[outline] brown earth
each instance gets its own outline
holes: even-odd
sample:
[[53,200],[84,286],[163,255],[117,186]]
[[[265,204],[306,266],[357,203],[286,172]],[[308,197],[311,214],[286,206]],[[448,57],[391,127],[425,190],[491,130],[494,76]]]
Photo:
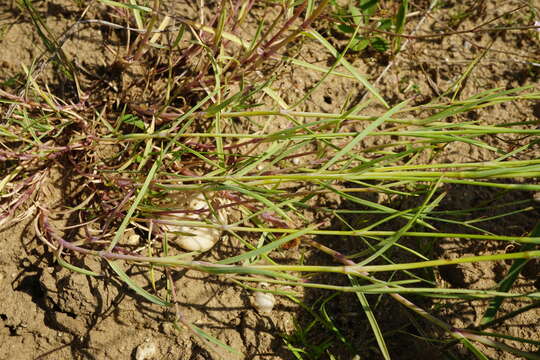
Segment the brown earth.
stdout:
[[[174,314],[146,302],[115,278],[98,261],[73,257],[72,261],[105,275],[94,278],[71,272],[53,263],[53,255],[36,238],[32,221],[25,221],[0,232],[0,286],[3,296],[0,312],[0,359],[135,359],[138,349],[155,347],[154,359],[210,359],[219,357],[207,345],[184,330],[175,330],[170,321]],[[463,86],[456,96],[462,98],[497,87],[538,86],[540,67],[536,64],[540,50],[538,34],[531,30],[494,33],[473,33],[409,42],[404,52],[394,59],[378,52],[350,54],[348,58],[360,72],[375,80],[391,65],[377,85],[383,96],[393,104],[412,97],[416,104],[422,104],[448,90],[474,60],[479,60],[468,76],[460,80]],[[244,359],[293,359],[280,334],[292,334],[296,320],[305,326],[312,319],[291,301],[281,298],[271,314],[260,314],[251,307],[252,293],[225,280],[192,271],[181,271],[173,275],[179,293],[178,300],[184,316],[198,326],[239,351]],[[23,78],[22,65],[29,67],[44,50],[31,20],[13,5],[0,5],[0,80],[8,91],[12,80]],[[453,23],[453,30],[469,29],[522,5],[521,1],[505,1],[503,5],[494,1],[468,1],[456,6],[448,2],[426,14],[427,2],[419,1],[411,10],[420,12],[411,18],[406,32],[412,32],[419,23],[418,35],[428,33]],[[385,331],[401,329],[403,334],[389,337],[390,350],[395,359],[432,358],[438,354],[437,346],[421,340],[412,341],[406,334],[424,335],[412,326],[405,309],[384,298],[375,309]],[[327,309],[344,335],[356,346],[365,346],[361,358],[377,358],[369,328],[352,294],[342,294],[329,301]],[[488,288],[493,287],[509,267],[505,262],[468,264],[441,269],[433,273],[435,280],[447,287]],[[90,69],[112,63],[114,57],[103,45],[110,32],[97,26],[79,30],[63,47],[65,54]],[[317,88],[299,110],[327,112],[339,112],[346,102],[364,97],[364,89],[352,79],[332,78]],[[533,193],[501,193],[492,190],[453,186],[440,209],[470,208],[483,204],[494,209],[475,215],[487,217],[499,214],[495,206],[518,200],[532,200]],[[540,103],[503,104],[475,112],[455,121],[477,120],[489,124],[540,120]],[[417,300],[457,328],[477,323],[486,306],[484,301],[454,302]],[[321,77],[320,73],[286,64],[273,88],[284,93],[283,99],[288,105],[301,98]],[[83,10],[72,1],[56,0],[35,4],[49,28],[58,38],[74,23]],[[536,207],[530,211],[482,223],[483,228],[499,234],[524,236],[534,227],[539,215]],[[433,252],[445,259],[490,253],[501,248],[501,244],[445,239],[433,246]],[[540,309],[533,308],[490,330],[538,341]],[[453,143],[431,159],[442,162],[492,161],[492,153],[464,143]],[[299,57],[305,61],[328,67],[332,60],[320,46],[306,42]],[[516,284],[522,292],[538,290],[538,264],[533,263]],[[486,142],[507,151],[521,145],[526,139],[508,136],[486,138]],[[338,250],[349,253],[362,250],[352,239],[320,239]],[[50,173],[51,202],[60,201],[67,191],[58,174]],[[529,25],[535,12],[526,7],[509,15],[514,24]],[[236,245],[232,239],[225,239],[204,258],[218,259]],[[329,295],[322,291],[302,290],[305,303],[315,302]],[[331,259],[306,251],[305,255],[310,263],[331,263]],[[355,353],[336,344],[332,350],[343,359],[352,359]],[[150,284],[142,269],[135,267],[128,271],[144,284]],[[383,144],[386,140],[382,138],[367,138],[361,145],[365,148]],[[510,359],[514,357],[485,348],[486,354],[496,359]],[[506,301],[503,314],[523,306],[518,302]],[[54,83],[55,77],[49,66],[41,78]],[[538,157],[537,150],[520,153],[520,159]],[[196,12],[196,7],[182,4],[175,11]],[[288,122],[274,120],[271,126],[276,129],[288,127]],[[313,341],[325,341],[324,329],[313,334]],[[411,205],[381,198],[381,202],[391,203],[397,208]],[[540,15],[540,3],[533,0],[538,20]],[[522,350],[537,351],[537,347],[518,345]],[[323,280],[338,284],[339,280],[322,275]],[[424,323],[426,335],[433,334],[435,330]],[[92,10],[86,18],[98,17],[100,12]],[[456,231],[450,225],[442,225],[441,230]],[[365,111],[374,113],[381,110],[375,106]],[[225,359],[235,356],[222,354]]]

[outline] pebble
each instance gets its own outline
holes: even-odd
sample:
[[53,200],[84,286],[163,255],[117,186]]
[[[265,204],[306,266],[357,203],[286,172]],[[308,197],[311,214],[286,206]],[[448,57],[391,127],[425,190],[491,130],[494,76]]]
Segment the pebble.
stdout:
[[139,235],[135,233],[134,229],[130,228],[127,228],[123,235],[123,240],[124,244],[129,245],[135,246],[139,244],[140,242],[140,237]]
[[144,342],[137,347],[135,357],[136,360],[147,360],[151,359],[155,356],[157,352],[157,348],[155,344],[152,342]]

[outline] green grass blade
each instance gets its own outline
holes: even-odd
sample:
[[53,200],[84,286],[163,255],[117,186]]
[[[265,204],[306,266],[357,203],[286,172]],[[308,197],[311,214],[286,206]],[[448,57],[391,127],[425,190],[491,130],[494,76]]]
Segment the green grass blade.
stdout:
[[187,325],[198,335],[207,340],[213,344],[218,346],[233,354],[242,355],[239,351],[231,347],[205,332],[202,329],[191,323]]
[[460,338],[460,342],[468,349],[469,349],[476,358],[480,360],[490,360],[487,356],[482,353],[474,344],[465,337],[461,337],[463,338]]
[[144,183],[138,193],[136,198],[125,216],[120,226],[116,232],[114,237],[107,249],[108,252],[112,251],[118,242],[121,238],[131,219],[138,205],[142,200],[146,194],[149,186],[161,164],[161,155],[154,163],[147,176]]
[[98,273],[94,272],[93,271],[78,267],[67,262],[63,260],[60,256],[56,256],[56,261],[57,259],[58,264],[67,269],[84,275],[96,277],[102,276]]
[[280,246],[284,244],[309,232],[313,228],[305,228],[279,239],[259,248],[248,252],[241,255],[230,258],[216,262],[219,264],[230,264],[242,261],[246,259],[254,257],[262,254],[270,252]]
[[133,281],[123,270],[115,261],[110,260],[106,259],[108,263],[113,270],[119,277],[122,280],[132,289],[138,294],[149,301],[155,304],[165,307],[171,306],[171,303],[163,300],[156,296],[151,294],[145,290]]
[[[389,106],[373,85],[362,75],[356,70],[356,68],[345,59],[341,59],[341,62],[343,65],[355,78],[357,80],[376,98],[385,106],[388,108]],[[308,34],[313,37],[317,40],[326,48],[330,51],[330,52],[336,59],[339,58],[339,51],[332,46],[325,38],[316,31],[312,29]]]
[[237,186],[228,184],[218,188],[217,190],[224,190],[235,191],[243,194],[255,199],[259,201],[263,204],[268,207],[268,209],[283,217],[285,219],[290,220],[289,216],[280,208],[267,198],[259,193],[246,188],[239,185]]
[[123,3],[111,0],[98,0],[101,2],[105,4],[110,6],[123,8],[135,10],[145,12],[151,12],[152,10],[151,8],[144,6],[139,6],[141,5]]
[[[378,345],[381,352],[385,360],[389,360],[391,359],[384,337],[376,319],[372,311],[369,303],[365,295],[360,292],[356,292],[356,295],[369,322]],[[352,285],[355,287],[359,285],[358,280],[359,279],[349,276]]]
[[336,162],[344,155],[352,151],[355,146],[363,139],[375,130],[379,126],[387,120],[393,115],[401,110],[408,102],[407,100],[402,102],[391,109],[384,114],[375,121],[370,123],[367,127],[363,130],[350,142],[342,149],[330,160],[321,167],[320,171],[323,171],[327,169]]
[[[530,259],[516,259],[513,263],[504,279],[498,284],[498,291],[505,292],[509,291],[523,268]],[[480,323],[482,325],[493,321],[504,299],[503,297],[495,297],[490,303]],[[534,249],[536,245],[528,243],[530,244],[522,244],[519,251],[529,251]],[[540,223],[538,223],[530,234],[531,237],[535,237],[540,236]]]

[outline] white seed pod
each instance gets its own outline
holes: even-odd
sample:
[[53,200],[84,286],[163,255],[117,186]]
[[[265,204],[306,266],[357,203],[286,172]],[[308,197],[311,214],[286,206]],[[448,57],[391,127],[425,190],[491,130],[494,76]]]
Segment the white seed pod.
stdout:
[[253,300],[253,305],[259,313],[270,313],[272,310],[274,306],[276,301],[272,293],[255,292]]
[[[168,207],[184,210],[189,212],[186,213],[168,214],[160,217],[161,220],[178,221],[193,221],[208,222],[212,224],[225,224],[225,215],[223,211],[218,211],[214,214],[210,209],[206,200],[202,193],[188,193],[174,197],[172,201]],[[177,224],[163,224],[162,229],[167,232],[170,239],[187,251],[198,251],[203,252],[208,250],[214,246],[221,236],[222,232],[220,229]],[[208,210],[199,212],[190,212],[189,211]]]

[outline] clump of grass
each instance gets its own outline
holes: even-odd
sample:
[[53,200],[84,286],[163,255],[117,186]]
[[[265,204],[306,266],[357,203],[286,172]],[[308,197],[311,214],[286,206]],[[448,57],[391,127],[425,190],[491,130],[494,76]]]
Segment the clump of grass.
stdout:
[[[102,0],[111,14],[109,19],[82,19],[58,39],[48,31],[30,2],[24,2],[47,48],[47,56],[35,67],[26,70],[26,82],[20,92],[1,92],[7,115],[0,126],[2,211],[0,221],[2,228],[35,215],[34,227],[37,237],[46,244],[60,265],[89,276],[100,276],[96,270],[74,266],[69,259],[90,256],[102,259],[118,277],[149,302],[176,309],[175,323],[216,345],[235,351],[186,320],[175,303],[175,290],[171,273],[180,269],[192,269],[224,277],[241,286],[266,291],[257,287],[262,282],[275,284],[274,294],[288,296],[306,308],[296,291],[280,290],[280,286],[323,289],[336,293],[354,293],[369,322],[380,356],[391,358],[386,339],[372,310],[371,294],[388,296],[419,318],[424,319],[443,331],[445,345],[460,342],[478,358],[486,358],[475,344],[479,343],[534,360],[538,356],[490,339],[507,335],[482,332],[496,320],[502,299],[522,298],[533,303],[539,294],[509,291],[524,263],[540,256],[538,231],[519,237],[491,233],[474,224],[474,219],[458,221],[437,212],[449,186],[455,184],[512,191],[539,191],[540,186],[530,180],[540,176],[540,160],[525,158],[540,130],[512,125],[486,126],[476,121],[453,123],[447,119],[502,103],[539,100],[540,94],[532,88],[494,89],[463,99],[442,99],[422,106],[411,106],[408,101],[390,105],[344,56],[355,43],[363,22],[352,22],[349,42],[341,52],[311,26],[327,12],[329,1],[285,2],[255,23],[261,6],[252,1],[216,2],[217,10],[196,20],[165,12],[157,0],[148,5]],[[285,102],[272,85],[279,74],[272,71],[285,62],[319,71],[323,80],[341,75],[362,83],[373,99],[337,113],[304,112]],[[126,40],[106,69],[111,76],[98,75],[93,79],[62,52],[62,46],[80,27],[98,24],[122,32]],[[417,271],[454,264],[501,260],[514,261],[512,269],[497,289],[450,289],[440,287]],[[480,329],[456,329],[410,300],[420,298],[485,299],[492,302]],[[406,244],[405,239],[435,240],[443,238],[470,239],[519,245],[520,251],[450,259],[435,259]],[[192,259],[175,245],[174,229],[213,229],[227,234],[238,245],[233,255],[216,261]],[[418,164],[417,159],[439,153],[445,145],[460,142],[492,152],[492,162]],[[320,43],[336,60],[330,68],[315,67],[293,57],[288,48],[307,39]],[[72,84],[71,103],[51,91],[38,77],[49,61],[63,71],[64,79]],[[276,254],[298,247],[326,254],[335,264],[280,263]],[[163,272],[169,281],[164,289],[142,286],[123,269],[131,264],[143,265],[150,273]],[[515,134],[530,137],[531,141],[509,153],[487,142],[485,137]],[[48,179],[59,173],[72,190],[61,206],[52,206]],[[418,204],[403,210],[362,197],[367,193],[418,199]],[[354,253],[342,254],[320,240],[321,236],[354,238],[359,244]],[[169,200],[184,193],[202,194],[207,206],[195,209],[177,206]],[[308,349],[309,328],[284,338],[298,358],[305,350],[297,349],[295,342]],[[347,279],[349,286],[312,281],[312,274],[330,273]],[[329,318],[311,311],[317,322],[351,347]],[[376,100],[387,108],[377,116],[363,116],[360,111]],[[396,16],[396,31],[402,33],[408,7],[403,5]],[[466,230],[449,233],[438,230],[438,224],[454,222]],[[365,139],[376,136],[391,139],[380,146],[362,147]],[[332,193],[339,200],[332,206],[317,206],[317,199]],[[278,131],[268,131],[268,121],[285,121],[290,126]],[[312,346],[322,356],[330,348],[330,342]],[[368,214],[377,220],[366,223],[349,221]],[[346,201],[359,205],[357,210],[340,208],[339,204]],[[227,221],[214,221],[222,211],[231,213]],[[248,37],[244,35],[249,25],[257,29]],[[328,226],[336,218],[343,228]],[[399,261],[403,253],[414,261]],[[530,203],[518,211],[532,211]],[[363,131],[350,130],[361,123]],[[525,344],[532,340],[511,339]],[[394,41],[396,53],[401,43]]]

